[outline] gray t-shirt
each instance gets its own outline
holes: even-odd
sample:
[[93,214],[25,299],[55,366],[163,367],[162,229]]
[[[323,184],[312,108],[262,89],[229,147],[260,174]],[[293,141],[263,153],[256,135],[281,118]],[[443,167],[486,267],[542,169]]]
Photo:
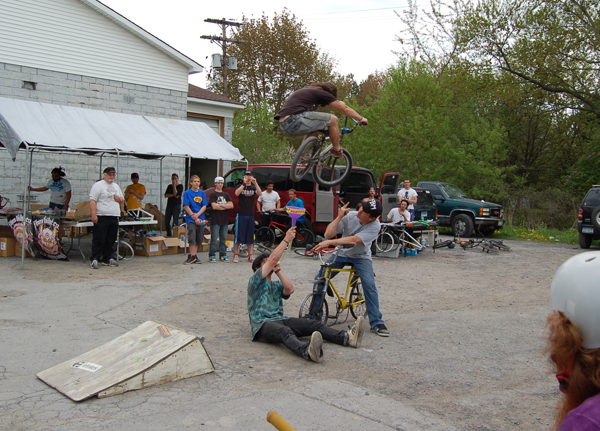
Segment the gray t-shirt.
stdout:
[[356,235],[360,238],[362,242],[357,244],[353,248],[343,249],[341,250],[339,255],[350,258],[358,258],[371,259],[371,247],[372,243],[377,237],[380,231],[380,225],[379,218],[365,225],[361,225],[357,216],[358,212],[356,211],[351,211],[344,217],[343,217],[338,226],[337,233],[345,237]]

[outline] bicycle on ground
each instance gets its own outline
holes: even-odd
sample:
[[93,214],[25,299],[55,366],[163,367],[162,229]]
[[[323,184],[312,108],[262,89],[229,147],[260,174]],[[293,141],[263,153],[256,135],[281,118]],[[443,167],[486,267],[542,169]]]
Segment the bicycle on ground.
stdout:
[[[352,167],[352,158],[350,154],[346,149],[342,148],[343,158],[333,157],[330,152],[332,145],[327,145],[328,135],[324,133],[317,137],[311,136],[303,141],[293,158],[290,171],[290,176],[293,181],[299,182],[312,170],[315,181],[323,187],[332,187],[341,183],[350,175]],[[360,123],[352,118],[355,124],[351,129],[347,127],[349,117],[346,117],[344,126],[340,131],[340,145],[342,144],[344,136],[353,132]]]
[[431,226],[432,224],[425,222],[405,222],[401,224],[391,223],[381,223],[381,230],[375,242],[376,250],[379,252],[393,252],[400,246],[404,252],[407,249],[416,249],[418,252],[424,250],[427,246],[414,238],[410,233],[406,231],[406,227],[418,225]]
[[[322,323],[330,326],[339,323],[344,323],[350,313],[355,320],[360,316],[367,316],[367,310],[361,281],[354,267],[349,264],[351,268],[332,268],[342,247],[338,246],[331,252],[334,257],[331,262],[327,262],[323,259],[328,253],[316,253],[321,263],[321,268],[319,272],[319,276],[314,281],[315,286],[322,286],[322,293],[313,292],[307,295],[302,302],[299,311],[299,317],[302,318],[311,316],[311,306],[314,301],[322,302],[320,319]],[[331,280],[340,273],[348,273],[348,278],[345,291],[341,295]],[[330,310],[326,297],[327,296],[333,297],[335,302]]]
[[114,258],[118,260],[130,260],[134,255],[134,251],[132,246],[128,242],[124,241],[128,234],[125,229],[119,228],[117,240],[117,245],[116,250],[113,254]]
[[510,251],[510,247],[504,244],[502,240],[482,238],[464,240],[459,237],[454,237],[454,239],[439,242],[433,245],[433,250],[445,247],[452,248],[458,246],[465,250],[480,247],[482,252],[490,253],[488,252]]
[[[274,221],[272,217],[268,226],[260,227],[255,233],[255,243],[266,247],[270,247],[276,243],[281,241],[288,229],[289,221],[291,218],[284,210],[272,212],[268,211],[260,211],[259,213],[272,216],[273,212],[283,218],[287,222],[283,223]],[[314,233],[310,230],[303,227],[298,227],[296,231],[296,235],[292,242],[292,246],[297,247],[304,247],[308,244],[313,244],[315,239]]]

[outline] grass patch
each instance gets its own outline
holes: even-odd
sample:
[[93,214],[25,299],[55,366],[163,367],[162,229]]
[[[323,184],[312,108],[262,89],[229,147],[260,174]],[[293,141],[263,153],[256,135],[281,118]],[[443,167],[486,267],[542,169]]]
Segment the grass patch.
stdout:
[[[563,244],[578,244],[578,234],[577,230],[572,228],[564,230],[549,228],[542,226],[534,229],[530,229],[519,226],[509,226],[507,225],[493,234],[491,238],[526,241],[543,242],[547,242]],[[450,227],[440,227],[440,234],[452,235]],[[600,241],[594,241],[593,244],[600,245]]]

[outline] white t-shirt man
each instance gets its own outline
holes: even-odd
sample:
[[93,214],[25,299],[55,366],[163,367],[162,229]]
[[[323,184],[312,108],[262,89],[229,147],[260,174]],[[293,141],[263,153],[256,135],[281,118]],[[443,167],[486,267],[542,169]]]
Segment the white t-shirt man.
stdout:
[[[405,189],[407,188],[403,188],[398,192],[397,196],[401,199],[406,199],[410,201],[410,199],[416,196],[417,196],[417,192],[413,188]],[[407,209],[410,210],[414,210],[414,206],[411,202],[409,205]]]
[[267,191],[263,191],[260,197],[258,198],[258,202],[262,202],[262,211],[269,211],[277,208],[277,202],[280,201],[280,197],[278,193],[274,191],[270,193]]
[[63,178],[62,177],[59,181],[55,181],[51,179],[46,183],[46,188],[48,188],[51,192],[50,202],[55,204],[64,205],[67,199],[67,192],[72,191],[71,185],[69,181]]
[[410,214],[402,213],[401,213],[399,208],[394,208],[388,213],[387,218],[387,222],[400,223],[406,221],[410,221]]
[[114,196],[123,197],[123,194],[119,186],[115,183],[109,183],[103,180],[100,180],[93,185],[90,191],[89,198],[96,202],[96,212],[97,216],[111,216],[120,217],[120,204],[114,200]]

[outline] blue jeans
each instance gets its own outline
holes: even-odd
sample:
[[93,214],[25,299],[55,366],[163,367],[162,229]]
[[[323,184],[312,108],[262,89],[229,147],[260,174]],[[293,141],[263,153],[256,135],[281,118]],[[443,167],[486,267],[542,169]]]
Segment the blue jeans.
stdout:
[[226,241],[227,235],[228,225],[210,225],[211,233],[211,239],[210,243],[209,256],[215,256],[217,251],[217,242],[219,243],[218,245],[220,257],[227,256],[227,250]]
[[[352,264],[361,281],[370,325],[372,329],[379,324],[384,324],[379,306],[378,292],[375,283],[373,266],[371,259],[355,258],[349,258],[340,256],[330,268],[337,269],[343,268],[347,264]],[[311,315],[322,312],[322,300],[320,304],[315,300],[311,305]],[[313,292],[324,295],[326,286],[322,283],[316,282],[313,288]],[[318,280],[322,275],[323,268],[314,279]],[[335,256],[331,256],[327,262],[331,262]],[[338,272],[333,272],[332,277],[336,276]]]
[[[168,237],[172,237],[172,230],[171,226],[179,226],[180,221],[181,205],[167,205],[165,212],[165,226]],[[171,219],[173,220],[171,225]]]

